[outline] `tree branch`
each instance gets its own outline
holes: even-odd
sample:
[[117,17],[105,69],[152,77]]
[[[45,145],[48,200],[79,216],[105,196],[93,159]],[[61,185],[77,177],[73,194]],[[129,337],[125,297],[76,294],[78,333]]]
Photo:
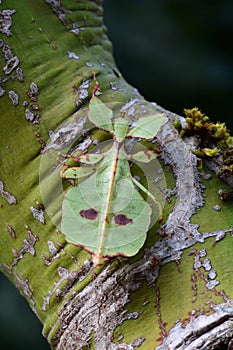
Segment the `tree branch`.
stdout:
[[[213,348],[219,343],[227,343],[232,335],[231,240],[233,225],[231,201],[221,202],[217,194],[219,187],[224,190],[229,187],[208,168],[216,169],[213,164],[219,163],[218,172],[224,165],[226,150],[222,149],[218,157],[203,159],[203,169],[199,170],[200,160],[190,150],[198,148],[201,143],[200,134],[185,135],[183,139],[173,125],[177,119],[185,126],[185,120],[153,103],[146,102],[138,91],[125,82],[113,61],[111,44],[108,39],[103,21],[102,1],[20,1],[7,0],[2,5],[2,21],[0,46],[2,51],[1,66],[4,74],[0,77],[1,139],[1,169],[0,180],[1,207],[0,268],[25,297],[43,324],[43,333],[54,349],[79,349],[92,347],[96,349],[127,349],[141,346],[145,349],[197,349]],[[61,153],[84,152],[106,140],[106,135],[99,129],[94,129],[87,120],[89,101],[96,83],[96,77],[102,91],[101,99],[115,109],[126,112],[132,126],[139,118],[161,112],[165,113],[166,121],[155,139],[149,141],[150,145],[158,144],[160,151],[160,164],[152,171],[146,170],[146,177],[161,190],[164,201],[164,217],[162,223],[155,223],[149,231],[145,245],[134,258],[112,258],[105,265],[94,268],[89,254],[83,249],[67,242],[60,230],[61,210],[65,187],[60,175],[61,166],[64,162]],[[223,175],[232,186],[232,175],[228,164]],[[212,208],[217,204],[222,207],[219,212]],[[162,174],[166,180],[166,187],[161,181]],[[226,151],[233,152],[229,146]]]

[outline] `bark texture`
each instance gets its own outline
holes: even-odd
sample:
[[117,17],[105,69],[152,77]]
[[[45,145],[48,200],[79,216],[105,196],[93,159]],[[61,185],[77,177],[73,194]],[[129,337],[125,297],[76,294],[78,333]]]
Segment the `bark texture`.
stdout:
[[[225,190],[232,186],[232,175],[224,163],[224,151],[214,158],[202,162],[202,169],[198,168],[200,161],[190,150],[199,148],[201,137],[197,135],[182,138],[173,125],[177,118],[185,126],[185,120],[153,103],[146,102],[138,91],[126,83],[117,68],[112,57],[112,49],[103,24],[103,1],[48,0],[28,1],[7,0],[0,2],[0,47],[1,51],[0,64],[1,71],[0,82],[0,132],[1,136],[0,205],[1,230],[0,237],[0,268],[25,297],[36,314],[44,325],[43,334],[54,349],[158,349],[220,349],[224,346],[231,348],[233,328],[233,299],[232,240],[233,227],[232,200],[220,201],[218,190]],[[128,113],[131,124],[141,117],[162,111],[166,116],[166,120],[156,139],[160,149],[160,164],[154,173],[147,174],[161,189],[164,199],[164,216],[162,224],[157,223],[150,229],[145,245],[138,255],[132,258],[113,258],[103,266],[94,268],[89,255],[85,250],[68,243],[60,231],[61,211],[64,189],[60,174],[61,163],[65,160],[59,152],[68,153],[73,150],[84,152],[92,145],[105,140],[101,130],[93,131],[87,120],[88,104],[95,84],[96,75],[102,91],[101,97],[106,103]],[[228,185],[214,173],[221,172]],[[166,183],[160,183],[163,174]]]

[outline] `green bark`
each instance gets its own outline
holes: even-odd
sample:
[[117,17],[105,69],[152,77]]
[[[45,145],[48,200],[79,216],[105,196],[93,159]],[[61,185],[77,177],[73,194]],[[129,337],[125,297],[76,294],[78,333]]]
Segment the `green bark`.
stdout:
[[[139,346],[143,349],[180,349],[213,348],[218,343],[227,343],[232,336],[233,329],[232,320],[233,276],[231,264],[233,250],[232,239],[233,222],[232,201],[221,201],[217,194],[218,189],[227,189],[228,185],[213,173],[203,167],[201,176],[198,170],[198,158],[189,150],[198,146],[199,140],[194,137],[182,139],[173,125],[176,116],[156,105],[146,102],[134,88],[127,84],[117,69],[112,56],[112,48],[107,36],[103,21],[102,1],[52,1],[8,0],[1,3],[1,47],[0,106],[1,162],[0,179],[1,205],[0,266],[2,271],[19,289],[43,324],[43,334],[54,349],[129,349]],[[60,175],[59,151],[69,152],[72,147],[77,146],[88,149],[89,130],[93,140],[104,141],[107,136],[99,130],[93,131],[89,125],[84,124],[89,100],[95,85],[95,75],[100,85],[103,100],[115,108],[124,108],[133,122],[142,116],[164,112],[168,118],[157,138],[161,153],[159,172],[163,171],[166,180],[164,216],[163,222],[152,227],[144,247],[135,258],[113,258],[103,266],[94,269],[88,253],[84,250],[66,242],[64,235],[59,231],[64,190]],[[208,165],[219,171],[219,164],[210,158]],[[225,178],[232,186],[232,176],[228,172]],[[159,174],[146,174],[159,182]],[[220,212],[212,208],[217,204],[221,206]],[[2,10],[16,10],[10,13]],[[212,173],[209,180],[206,174]]]

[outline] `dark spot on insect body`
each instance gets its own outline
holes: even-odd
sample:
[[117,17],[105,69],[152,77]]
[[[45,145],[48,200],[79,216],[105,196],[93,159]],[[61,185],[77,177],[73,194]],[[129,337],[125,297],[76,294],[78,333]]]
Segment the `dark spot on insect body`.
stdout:
[[81,216],[86,219],[91,220],[96,220],[98,216],[98,212],[95,209],[91,208],[86,210],[81,210],[80,213]]
[[116,214],[114,217],[114,221],[116,225],[124,226],[125,225],[130,224],[134,221],[130,218],[127,218],[127,216],[123,214]]

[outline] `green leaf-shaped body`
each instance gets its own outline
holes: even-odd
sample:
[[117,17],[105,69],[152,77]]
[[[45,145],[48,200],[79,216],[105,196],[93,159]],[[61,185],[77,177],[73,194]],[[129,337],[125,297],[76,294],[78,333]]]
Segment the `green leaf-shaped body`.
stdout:
[[93,254],[93,259],[96,264],[102,263],[104,257],[108,257],[118,255],[132,256],[136,254],[143,244],[150,224],[151,208],[135,188],[131,178],[130,169],[123,148],[119,149],[114,143],[113,146],[107,153],[104,159],[95,173],[78,186],[72,188],[67,191],[63,205],[62,231],[65,232],[67,240],[72,243],[82,246]]
[[157,205],[161,215],[162,209],[155,197],[136,180],[132,178],[128,161],[132,159],[141,162],[148,163],[157,156],[154,151],[145,149],[132,155],[126,155],[124,148],[124,140],[129,137],[138,137],[148,139],[155,137],[164,120],[164,116],[160,114],[144,117],[138,120],[137,126],[129,131],[128,121],[124,117],[124,113],[114,120],[113,111],[97,97],[93,96],[90,102],[88,119],[97,127],[109,132],[113,137],[113,146],[107,151],[100,154],[83,154],[74,160],[81,163],[81,166],[66,168],[60,175],[64,178],[85,178],[78,185],[68,190],[63,201],[61,229],[69,242],[83,247],[91,253],[95,265],[102,264],[105,259],[115,255],[131,256],[135,255],[145,242],[147,232],[149,228],[152,212],[150,205],[145,201],[136,188],[134,184],[148,195]]

